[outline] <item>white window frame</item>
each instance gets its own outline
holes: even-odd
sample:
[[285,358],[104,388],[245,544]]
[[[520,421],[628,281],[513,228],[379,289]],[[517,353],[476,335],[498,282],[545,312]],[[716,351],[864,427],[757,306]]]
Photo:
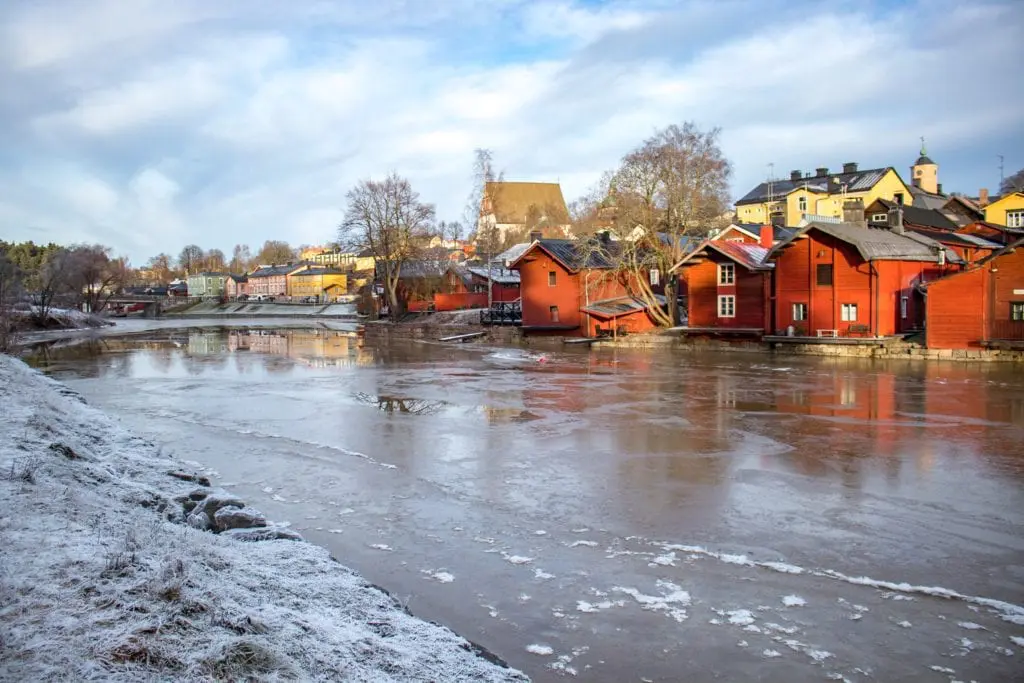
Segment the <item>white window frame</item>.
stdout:
[[548,287],[557,287],[557,271],[548,271]]
[[806,213],[808,204],[806,196],[799,196],[798,199],[798,210],[802,213]]
[[795,322],[806,322],[808,315],[808,305],[804,302],[797,302],[792,304],[792,320]]
[[1019,228],[1024,227],[1024,209],[1020,209],[1016,210],[1011,210],[1006,212],[1006,227]]
[[872,215],[871,222],[877,222],[875,223],[881,222],[883,223],[888,221],[888,213],[877,213]]
[[718,285],[731,286],[735,285],[735,264],[729,263],[718,264]]
[[908,308],[909,298],[903,295],[900,299],[900,315],[901,319],[907,319],[908,315]]
[[736,318],[736,304],[734,295],[718,295],[718,318]]
[[855,303],[843,303],[841,306],[841,320],[844,322],[857,322],[858,310],[858,305]]
[[1010,317],[1011,321],[1024,321],[1024,302],[1020,301],[1010,301]]

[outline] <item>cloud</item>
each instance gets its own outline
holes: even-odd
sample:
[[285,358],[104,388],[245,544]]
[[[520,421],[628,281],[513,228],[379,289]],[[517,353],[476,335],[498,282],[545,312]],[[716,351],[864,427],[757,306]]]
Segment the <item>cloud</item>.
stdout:
[[968,191],[995,184],[995,154],[1005,154],[1008,170],[1024,165],[1020,139],[1024,93],[1005,86],[1024,53],[1019,41],[1024,19],[1012,1],[852,3],[627,0],[613,3],[594,0],[450,0],[436,3],[376,2],[247,3],[240,0],[125,3],[111,0],[87,3],[22,0],[0,6],[0,217],[5,239],[106,242],[138,263],[161,250],[175,253],[189,241],[228,252],[234,244],[281,238],[296,244],[330,240],[342,215],[345,193],[357,180],[394,171],[407,176],[444,219],[461,218],[469,189],[473,148],[490,147],[509,179],[560,180],[568,200],[586,191],[600,174],[659,127],[687,120],[722,129],[722,145],[735,166],[733,195],[742,195],[774,166],[776,174],[851,161],[904,168],[914,160],[918,136],[926,136],[946,188]]

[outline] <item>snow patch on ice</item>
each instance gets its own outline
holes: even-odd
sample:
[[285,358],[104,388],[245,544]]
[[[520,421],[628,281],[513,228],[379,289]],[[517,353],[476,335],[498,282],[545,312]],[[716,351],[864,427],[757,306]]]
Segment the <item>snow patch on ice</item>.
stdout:
[[537,579],[543,580],[555,578],[553,574],[546,572],[539,568],[534,568],[534,577]]
[[508,562],[514,565],[523,565],[531,563],[535,558],[530,557],[515,555],[511,555],[502,551],[502,557]]
[[1024,637],[1010,636],[1011,642],[1018,646],[1024,647]]
[[805,599],[799,596],[791,594],[792,595],[785,595],[782,599],[783,604],[788,607],[801,607],[806,605]]
[[781,573],[796,574],[800,574],[804,573],[804,569],[794,565],[781,562],[764,562],[759,565]]
[[267,494],[273,493],[275,489],[272,487],[268,486],[261,489],[263,493],[269,493]]
[[772,649],[765,649],[762,653],[763,656],[767,658],[773,658],[782,657],[781,653],[776,650]]
[[649,566],[674,566],[677,559],[676,552],[670,552],[653,558],[649,564]]
[[386,544],[375,543],[369,545],[370,548],[382,551],[393,551],[392,547]]
[[958,622],[958,626],[965,629],[970,630],[982,630],[985,628],[979,624],[972,622]]
[[748,625],[753,624],[755,620],[751,610],[740,609],[738,610],[728,611],[727,614],[729,618],[728,620],[730,624],[745,626]]
[[422,573],[435,580],[441,583],[450,583],[454,581],[454,576],[450,573],[446,571],[437,571],[427,569],[429,570],[421,570]]
[[554,651],[552,647],[546,645],[536,644],[531,644],[526,647],[526,651],[539,656],[550,656]]
[[280,502],[287,502],[287,500],[281,496],[277,494],[273,494],[271,498],[275,501]]
[[594,613],[614,607],[620,607],[625,605],[625,601],[621,600],[614,601],[610,600],[600,601],[602,602],[593,603],[586,601],[577,601],[577,610],[584,613]]
[[534,534],[538,536],[542,536],[547,535],[548,532],[544,530],[537,530],[533,532],[535,533]]
[[903,628],[911,628],[912,626],[911,622],[904,620],[896,623],[898,625]]
[[590,547],[596,547],[599,545],[597,542],[588,540],[578,540],[570,544],[569,547],[572,548],[583,546]]
[[953,674],[955,673],[955,670],[951,668],[935,665],[931,665],[929,668],[932,670],[940,673]]
[[687,612],[683,608],[689,606],[691,602],[691,595],[679,586],[667,581],[659,580],[657,586],[667,592],[660,595],[647,595],[632,587],[615,587],[611,590],[631,596],[644,610],[666,613],[673,619],[681,623],[688,618]]

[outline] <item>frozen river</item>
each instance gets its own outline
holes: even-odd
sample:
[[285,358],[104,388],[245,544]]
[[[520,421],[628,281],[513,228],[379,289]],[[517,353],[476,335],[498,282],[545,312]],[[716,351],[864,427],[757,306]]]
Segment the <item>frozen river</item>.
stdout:
[[540,680],[649,681],[971,681],[1019,681],[1024,667],[1024,563],[1024,370],[1002,365],[960,365],[614,350],[534,351],[421,342],[364,348],[339,324],[316,329],[259,327],[174,329],[169,322],[157,329],[36,352],[31,360],[137,431],[205,471],[275,520],[283,520],[404,602],[416,615],[446,624]]

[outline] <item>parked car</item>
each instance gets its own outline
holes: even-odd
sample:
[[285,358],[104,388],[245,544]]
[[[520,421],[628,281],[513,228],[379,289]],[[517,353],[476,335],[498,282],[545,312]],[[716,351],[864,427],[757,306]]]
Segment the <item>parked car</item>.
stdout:
[[307,296],[300,299],[300,303],[309,304],[314,304],[318,302],[318,297],[314,296]]
[[256,296],[255,300],[259,302],[274,302],[275,297],[271,295],[265,295],[261,294]]
[[237,296],[236,297],[236,301],[241,302],[248,301],[250,297],[246,294],[241,294]]

